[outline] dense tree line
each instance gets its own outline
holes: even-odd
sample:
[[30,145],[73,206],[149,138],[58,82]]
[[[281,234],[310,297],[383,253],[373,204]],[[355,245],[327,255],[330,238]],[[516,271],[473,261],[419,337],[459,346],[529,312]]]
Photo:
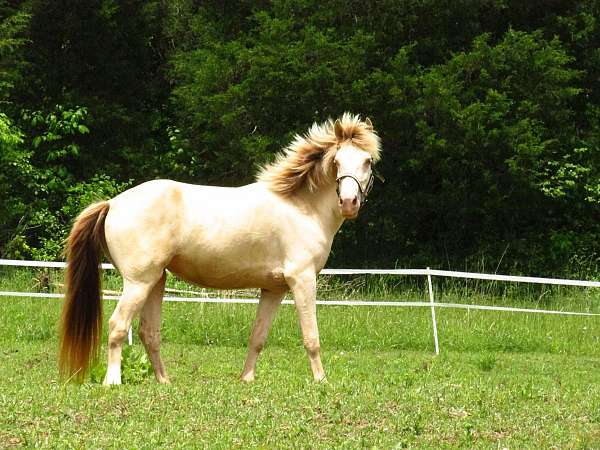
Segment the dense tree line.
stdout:
[[557,273],[595,272],[600,260],[600,2],[596,0],[562,1],[467,0],[343,1],[251,1],[31,0],[24,2],[0,1],[0,254],[10,257],[57,258],[70,223],[80,209],[96,198],[109,197],[130,186],[156,177],[230,186],[251,182],[257,168],[312,123],[350,111],[371,117],[384,142],[384,157],[379,168],[387,182],[377,185],[359,220],[344,227],[334,247],[331,265],[468,267],[508,272]]

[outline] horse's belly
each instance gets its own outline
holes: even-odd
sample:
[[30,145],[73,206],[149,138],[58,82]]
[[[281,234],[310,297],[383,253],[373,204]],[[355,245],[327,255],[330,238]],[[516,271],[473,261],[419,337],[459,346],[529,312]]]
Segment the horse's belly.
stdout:
[[219,289],[237,289],[248,288],[281,289],[287,287],[282,268],[258,264],[254,266],[250,266],[241,263],[224,265],[214,261],[213,263],[199,262],[177,254],[166,268],[180,278],[192,283],[202,286]]

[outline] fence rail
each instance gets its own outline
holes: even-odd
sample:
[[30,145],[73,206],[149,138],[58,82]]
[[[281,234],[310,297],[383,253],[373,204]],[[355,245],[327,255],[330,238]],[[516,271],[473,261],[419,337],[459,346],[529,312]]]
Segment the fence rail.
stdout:
[[[445,277],[474,279],[515,282],[562,285],[586,287],[600,287],[600,281],[592,281],[565,279],[502,275],[467,272],[441,270],[426,268],[428,269],[323,269],[319,274],[326,275],[358,275],[362,274],[383,275],[427,275]],[[0,259],[0,266],[40,267],[55,268],[66,268],[68,263],[64,262],[30,261],[19,260]],[[112,270],[116,268],[112,264],[104,263],[100,267],[105,270]]]
[[[326,275],[358,275],[362,274],[385,275],[427,276],[429,302],[413,301],[375,301],[353,300],[317,300],[316,304],[332,306],[372,306],[395,307],[427,307],[431,308],[432,325],[435,353],[439,354],[438,330],[435,312],[435,307],[530,313],[581,316],[600,316],[600,313],[564,311],[529,308],[519,308],[471,304],[441,303],[435,301],[432,283],[432,276],[443,277],[524,283],[600,288],[600,281],[592,281],[503,275],[439,270],[427,268],[425,269],[323,269],[319,274]],[[191,297],[173,296],[164,296],[165,301],[203,303],[253,304],[258,303],[258,299],[245,298]],[[67,264],[63,262],[29,261],[0,259],[0,266],[55,268],[66,268]],[[0,296],[36,298],[63,298],[64,294],[22,292],[6,291],[0,291]],[[102,297],[106,300],[118,300],[118,295],[109,294]],[[101,268],[105,270],[115,270],[113,264],[101,264]],[[283,300],[283,304],[293,304],[293,300]],[[132,338],[130,329],[129,338],[130,344]]]

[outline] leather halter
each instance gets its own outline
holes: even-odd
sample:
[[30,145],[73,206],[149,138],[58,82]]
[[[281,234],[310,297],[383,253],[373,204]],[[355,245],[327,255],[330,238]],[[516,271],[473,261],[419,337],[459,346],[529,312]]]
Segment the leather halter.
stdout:
[[363,187],[358,179],[353,175],[348,173],[340,175],[336,178],[337,187],[336,188],[336,192],[339,198],[340,193],[339,190],[340,181],[344,178],[351,178],[357,183],[361,197],[360,199],[361,203],[366,203],[367,197],[373,186],[374,180],[374,175],[372,171],[371,171],[369,179],[368,179],[366,187],[364,189]]

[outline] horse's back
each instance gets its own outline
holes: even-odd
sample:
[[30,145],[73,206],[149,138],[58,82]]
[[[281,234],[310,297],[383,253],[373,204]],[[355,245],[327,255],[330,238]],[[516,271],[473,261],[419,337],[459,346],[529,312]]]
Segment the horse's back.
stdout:
[[206,217],[206,214],[216,213],[223,205],[222,201],[224,197],[231,197],[233,192],[237,188],[232,188],[196,185],[161,179],[146,182],[127,190],[110,200],[110,209],[113,223],[117,228],[131,227],[142,229],[145,225],[154,228],[169,228],[173,231],[186,220],[194,220],[194,215],[198,217]]

